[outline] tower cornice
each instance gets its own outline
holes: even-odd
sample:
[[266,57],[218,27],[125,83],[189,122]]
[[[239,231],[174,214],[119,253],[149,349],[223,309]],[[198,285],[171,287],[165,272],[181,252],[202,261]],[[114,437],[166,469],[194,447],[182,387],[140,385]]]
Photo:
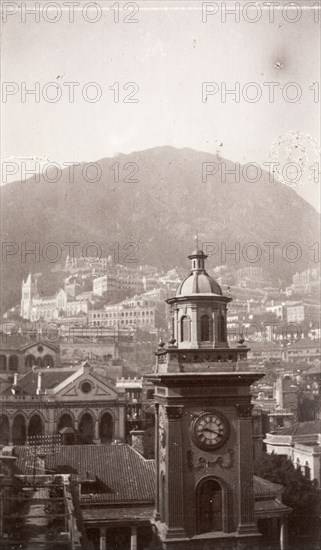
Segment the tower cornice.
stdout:
[[207,387],[212,385],[223,386],[249,386],[264,377],[265,373],[261,372],[248,371],[230,372],[223,372],[214,372],[208,373],[204,372],[200,373],[177,373],[155,374],[154,373],[145,375],[145,378],[154,384],[159,386],[172,387],[192,386],[193,387]]

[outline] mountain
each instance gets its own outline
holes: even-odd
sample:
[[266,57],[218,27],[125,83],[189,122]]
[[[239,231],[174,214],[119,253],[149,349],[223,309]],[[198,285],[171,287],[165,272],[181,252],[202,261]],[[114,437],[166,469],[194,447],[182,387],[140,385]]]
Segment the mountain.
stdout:
[[[100,160],[90,165],[83,163],[71,169],[66,167],[56,178],[55,168],[38,178],[32,177],[25,182],[13,182],[1,188],[2,242],[15,242],[18,253],[7,258],[2,254],[1,270],[2,278],[2,303],[4,310],[20,300],[21,279],[29,272],[47,271],[53,267],[57,250],[65,256],[68,249],[64,242],[80,243],[75,249],[75,255],[81,255],[82,246],[91,241],[100,245],[103,255],[117,255],[117,248],[113,243],[119,243],[119,263],[130,263],[131,259],[168,269],[176,265],[188,266],[186,257],[194,246],[193,236],[198,232],[200,242],[217,243],[219,251],[209,257],[208,268],[224,263],[224,245],[228,250],[240,246],[240,259],[227,255],[227,262],[238,266],[256,265],[265,267],[275,280],[288,278],[295,272],[314,265],[313,245],[319,240],[319,214],[291,188],[278,182],[270,182],[269,174],[263,171],[257,183],[253,174],[240,166],[240,180],[235,183],[235,175],[227,171],[235,169],[235,163],[210,154],[186,148],[178,149],[166,146]],[[20,254],[23,242],[30,248],[39,242],[40,256],[39,261],[28,255],[24,262]],[[202,165],[210,162],[209,169],[217,168],[217,173],[202,181]],[[274,243],[274,258],[268,255],[268,242]],[[261,250],[263,256],[256,262],[248,261]],[[45,247],[48,242],[55,242],[61,248]],[[303,256],[297,261],[291,261],[299,250]],[[290,242],[297,243],[295,251],[292,245],[287,247]],[[257,243],[256,248],[247,245],[252,242]]]

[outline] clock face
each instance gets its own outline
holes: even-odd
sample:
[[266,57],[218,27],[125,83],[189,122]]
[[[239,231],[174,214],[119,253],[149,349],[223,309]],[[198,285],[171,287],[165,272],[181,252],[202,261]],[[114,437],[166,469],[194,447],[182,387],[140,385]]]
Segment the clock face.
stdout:
[[192,424],[192,431],[195,444],[205,450],[212,450],[218,448],[226,442],[229,434],[229,428],[227,420],[222,416],[217,413],[210,412],[206,412],[198,415],[194,420]]

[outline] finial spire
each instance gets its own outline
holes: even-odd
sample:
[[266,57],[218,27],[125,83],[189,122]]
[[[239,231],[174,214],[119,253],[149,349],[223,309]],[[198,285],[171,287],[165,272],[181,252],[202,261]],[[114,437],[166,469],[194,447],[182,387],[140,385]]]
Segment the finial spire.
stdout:
[[199,232],[196,232],[196,234],[194,238],[194,239],[196,243],[196,249],[199,249],[198,233]]

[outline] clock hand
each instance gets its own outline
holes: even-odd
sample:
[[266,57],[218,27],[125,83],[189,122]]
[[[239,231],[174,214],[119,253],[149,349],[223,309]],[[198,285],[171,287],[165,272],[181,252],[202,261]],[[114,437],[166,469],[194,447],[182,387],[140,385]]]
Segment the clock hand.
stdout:
[[205,428],[204,431],[205,433],[205,431],[216,434],[219,434],[219,431],[210,429],[211,428]]

